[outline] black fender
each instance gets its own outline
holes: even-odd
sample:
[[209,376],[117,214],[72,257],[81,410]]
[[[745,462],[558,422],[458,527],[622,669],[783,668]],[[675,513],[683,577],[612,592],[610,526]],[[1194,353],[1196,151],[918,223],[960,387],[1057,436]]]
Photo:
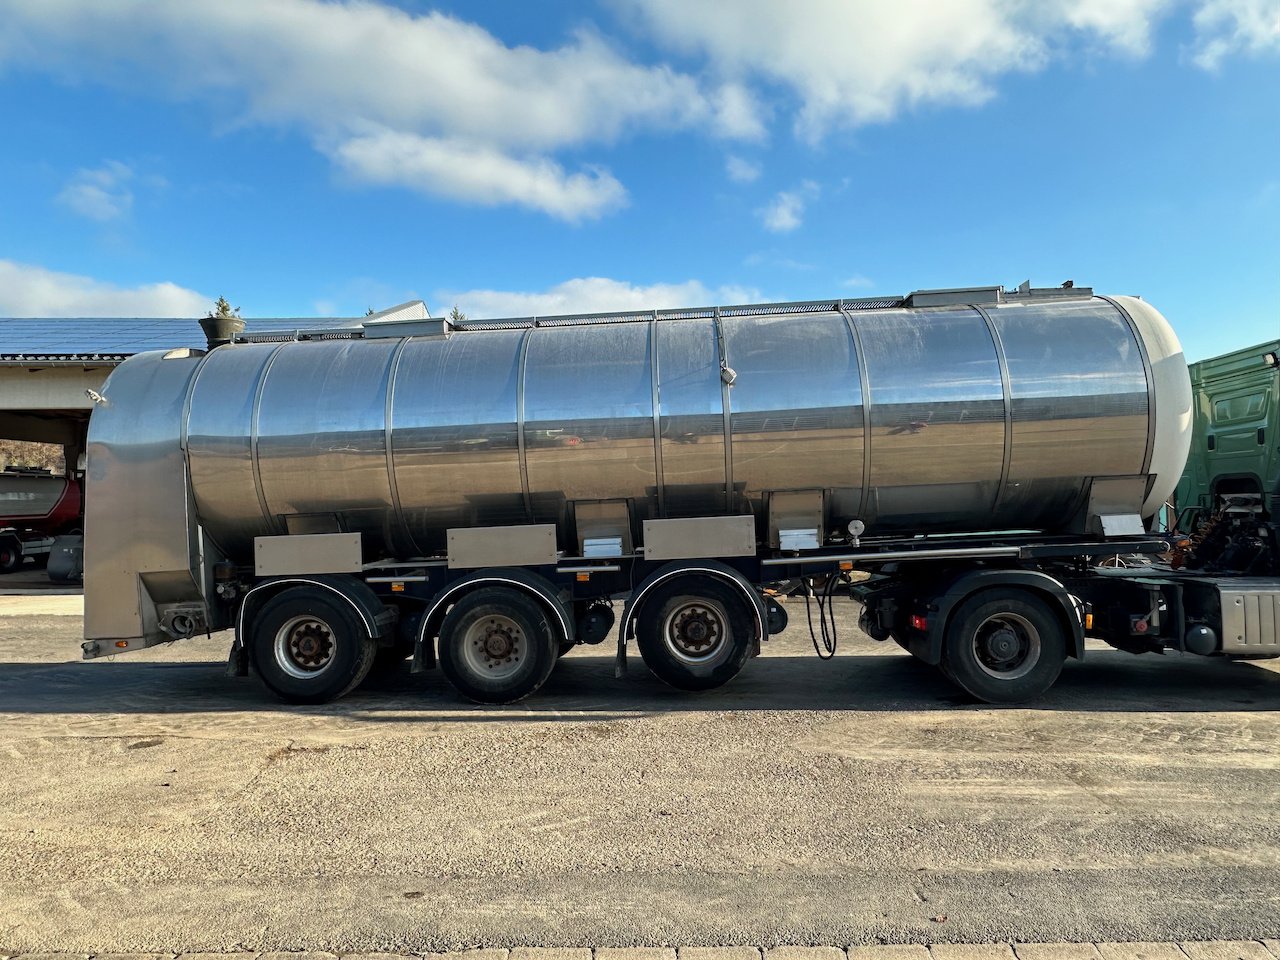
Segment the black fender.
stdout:
[[569,609],[552,582],[543,576],[523,568],[490,568],[474,572],[451,583],[437,594],[426,606],[415,639],[415,663],[424,664],[423,649],[438,631],[448,607],[466,593],[481,586],[494,585],[513,587],[531,596],[546,612],[551,623],[559,626],[561,639],[572,640],[576,634],[575,622]]
[[620,623],[619,647],[634,635],[635,621],[652,589],[661,583],[681,575],[697,575],[706,576],[726,582],[738,589],[749,602],[754,613],[756,633],[756,651],[758,655],[760,642],[768,638],[768,613],[762,595],[741,573],[724,563],[709,559],[703,560],[675,561],[658,569],[632,590],[625,605]]
[[371,638],[377,639],[388,633],[395,623],[398,611],[385,605],[369,585],[353,576],[336,574],[286,576],[264,579],[245,593],[237,613],[235,628],[235,646],[243,650],[245,639],[245,628],[266,601],[290,586],[305,585],[319,587],[335,594],[351,606],[364,624]]
[[1062,583],[1046,573],[1030,570],[980,569],[963,572],[943,583],[942,591],[929,601],[928,630],[924,633],[913,631],[909,640],[911,653],[924,662],[936,665],[941,662],[945,633],[950,624],[954,609],[974,593],[985,589],[1009,587],[1026,589],[1045,599],[1059,617],[1068,638],[1068,655],[1076,659],[1084,658],[1084,629],[1075,603]]

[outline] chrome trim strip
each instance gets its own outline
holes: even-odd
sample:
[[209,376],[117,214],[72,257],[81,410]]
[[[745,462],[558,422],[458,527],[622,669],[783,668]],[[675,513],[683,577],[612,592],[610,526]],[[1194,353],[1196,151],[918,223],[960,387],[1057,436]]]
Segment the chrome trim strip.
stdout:
[[994,345],[1001,379],[1004,404],[1005,429],[1002,466],[1000,478],[992,504],[992,513],[997,512],[1005,495],[1010,470],[1012,450],[1012,405],[1011,382],[1005,350],[999,332],[986,309],[974,303],[973,308],[982,316]]
[[394,460],[393,447],[394,433],[393,416],[396,380],[402,356],[409,342],[409,338],[403,338],[396,347],[388,363],[388,381],[385,400],[384,421],[384,447],[393,511],[398,525],[408,540],[409,546],[416,552],[421,552],[406,521],[399,492]]
[[717,306],[714,311],[714,323],[720,372],[720,381],[722,406],[725,470],[725,509],[731,513],[735,512],[732,442],[732,423],[730,385],[725,379],[723,373],[729,366],[720,310]]
[[649,345],[651,374],[656,483],[658,517],[665,517],[665,487],[661,425],[659,353],[657,339],[657,314],[654,310],[654,316],[649,328]]
[[518,454],[518,461],[524,505],[527,517],[532,518],[532,505],[528,472],[525,426],[525,393],[526,371],[529,342],[537,324],[528,328],[522,338],[519,355],[517,377],[516,415]]
[[251,468],[257,495],[264,519],[269,529],[281,535],[287,532],[270,514],[263,486],[259,458],[259,434],[261,405],[267,379],[277,357],[286,344],[282,342],[271,354],[261,372],[255,390],[251,419],[250,441],[251,461]]
[[865,520],[871,494],[870,484],[871,474],[871,439],[872,435],[870,419],[871,407],[871,397],[867,363],[861,333],[852,314],[841,300],[840,311],[848,325],[853,342],[858,367],[862,398],[862,410],[864,434],[863,441],[863,474],[859,512],[859,519]]

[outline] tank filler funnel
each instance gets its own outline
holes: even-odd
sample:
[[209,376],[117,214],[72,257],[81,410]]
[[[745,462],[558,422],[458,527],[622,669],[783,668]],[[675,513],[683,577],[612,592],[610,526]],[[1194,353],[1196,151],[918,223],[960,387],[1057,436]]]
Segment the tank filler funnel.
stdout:
[[234,336],[245,329],[245,321],[238,317],[207,316],[199,320],[206,337],[208,349],[212,350],[219,346],[230,343]]

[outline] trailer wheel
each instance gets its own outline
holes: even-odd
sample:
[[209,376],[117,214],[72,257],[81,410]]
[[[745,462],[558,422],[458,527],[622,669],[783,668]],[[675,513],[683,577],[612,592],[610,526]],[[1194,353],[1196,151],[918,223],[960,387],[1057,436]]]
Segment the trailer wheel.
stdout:
[[22,566],[23,556],[20,542],[13,537],[0,539],[0,574],[5,574],[15,572]]
[[682,577],[655,590],[655,594],[646,601],[638,617],[636,633],[639,650],[646,665],[658,678],[678,689],[697,691],[717,688],[735,677],[742,669],[752,650],[752,619],[743,597],[727,585],[705,577]]
[[294,587],[283,591],[266,602],[250,627],[249,650],[255,671],[271,692],[286,702],[305,704],[325,703],[342,697],[361,683],[370,672],[377,650],[376,644],[352,608],[326,591],[309,587]]
[[551,674],[558,657],[560,640],[554,633],[542,608],[524,593],[506,587],[488,587],[466,594],[450,609],[441,626],[439,644],[439,663],[446,678],[464,696],[479,703],[498,704],[514,702],[534,693]]
[[1066,657],[1066,637],[1062,624],[1049,606],[1030,592],[1013,589],[993,589],[979,592],[966,600],[958,607],[947,629],[944,644],[944,669],[948,676],[974,697],[989,703],[1017,703],[1037,698],[1048,690],[1059,676]]

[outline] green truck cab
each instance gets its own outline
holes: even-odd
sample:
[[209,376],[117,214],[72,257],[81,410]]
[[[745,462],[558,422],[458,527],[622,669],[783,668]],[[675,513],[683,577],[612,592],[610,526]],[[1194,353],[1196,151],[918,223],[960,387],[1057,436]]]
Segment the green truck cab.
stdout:
[[1248,506],[1266,519],[1280,520],[1280,339],[1193,363],[1189,366],[1194,400],[1194,420],[1191,450],[1176,495],[1179,531],[1192,532],[1197,523],[1227,505],[1227,497],[1239,507]]

